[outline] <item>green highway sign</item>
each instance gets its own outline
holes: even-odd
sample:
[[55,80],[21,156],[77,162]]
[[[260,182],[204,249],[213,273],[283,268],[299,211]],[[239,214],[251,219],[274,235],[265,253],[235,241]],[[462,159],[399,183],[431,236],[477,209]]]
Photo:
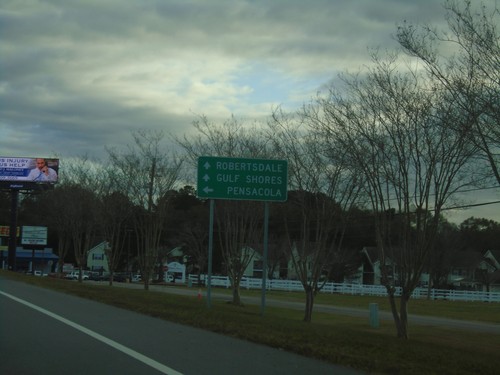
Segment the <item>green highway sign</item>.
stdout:
[[203,156],[198,158],[198,165],[197,192],[199,198],[241,200],[272,201],[287,201],[287,187],[288,165],[286,160],[277,160],[255,159],[220,157],[211,157]]

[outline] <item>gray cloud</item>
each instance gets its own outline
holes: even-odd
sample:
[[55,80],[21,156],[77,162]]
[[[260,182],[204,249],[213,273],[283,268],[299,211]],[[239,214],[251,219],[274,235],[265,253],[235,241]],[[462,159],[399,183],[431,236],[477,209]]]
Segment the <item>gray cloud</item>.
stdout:
[[[346,70],[355,71],[369,60],[368,48],[396,48],[392,35],[400,22],[427,23],[437,26],[445,24],[443,7],[437,0],[233,0],[148,0],[105,0],[92,2],[84,0],[49,0],[42,2],[34,0],[0,0],[0,150],[4,156],[58,156],[62,158],[76,156],[105,157],[105,147],[121,146],[131,142],[131,132],[138,129],[161,129],[168,133],[180,135],[188,131],[197,114],[206,114],[211,120],[226,119],[232,114],[242,118],[253,119],[269,115],[273,106],[278,105],[291,109],[310,99],[321,87],[335,81],[338,73]],[[465,210],[456,215],[469,215]]]
[[290,109],[307,100],[324,84],[346,69],[356,69],[368,59],[367,47],[397,47],[391,37],[397,23],[405,19],[416,22],[444,23],[443,11],[438,1],[382,0],[273,0],[234,0],[176,0],[164,1],[106,0],[95,2],[83,0],[14,1],[2,0],[0,9],[0,145],[3,153],[15,156],[50,152],[68,156],[85,152],[101,156],[105,145],[128,142],[132,130],[140,128],[161,128],[178,135],[187,130],[194,117],[193,112],[216,118],[227,118],[231,113],[245,118],[260,117],[270,112],[273,105],[282,104]]

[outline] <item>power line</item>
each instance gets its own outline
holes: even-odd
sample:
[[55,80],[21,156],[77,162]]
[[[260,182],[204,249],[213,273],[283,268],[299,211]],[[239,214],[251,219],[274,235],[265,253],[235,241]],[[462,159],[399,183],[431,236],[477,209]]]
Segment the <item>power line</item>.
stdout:
[[440,209],[443,211],[446,210],[459,209],[475,207],[490,205],[494,204],[498,204],[500,203],[500,199],[499,201],[495,201],[482,203],[472,204],[465,205],[452,207],[444,208]]
[[500,186],[498,185],[494,186],[493,186],[478,188],[474,188],[462,190],[458,190],[457,193],[464,193],[480,191],[487,190],[500,189]]

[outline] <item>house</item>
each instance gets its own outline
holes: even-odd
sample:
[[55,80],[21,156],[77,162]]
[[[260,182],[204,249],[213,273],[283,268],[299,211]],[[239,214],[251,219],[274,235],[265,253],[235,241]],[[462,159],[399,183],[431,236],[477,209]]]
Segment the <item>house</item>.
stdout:
[[487,288],[490,283],[489,278],[497,269],[495,266],[493,261],[477,251],[468,250],[466,251],[461,251],[456,253],[452,260],[450,273],[448,277],[448,284],[460,289],[481,290]]
[[484,255],[484,258],[490,262],[496,269],[494,272],[488,275],[488,285],[486,285],[486,291],[495,292],[500,292],[500,250],[487,250]]
[[[458,289],[464,289],[488,291],[500,291],[500,251],[494,251],[488,250],[484,255],[476,251],[466,251],[456,252],[452,260],[450,272],[447,279],[447,283],[451,286]],[[381,266],[376,247],[364,247],[361,252],[363,256],[363,260],[358,272],[362,275],[362,284],[371,285],[382,285],[382,277]],[[388,267],[389,277],[393,279],[396,284],[398,278],[397,269],[397,265],[387,258],[385,266]],[[427,284],[429,279],[429,274],[423,273],[420,279],[422,284]]]
[[242,258],[245,259],[249,257],[248,264],[243,274],[244,277],[258,278],[262,278],[263,262],[263,256],[256,251],[247,247],[242,250]]
[[106,241],[105,240],[88,251],[87,257],[87,266],[90,271],[102,273],[109,273],[109,265],[107,255],[107,251],[109,251],[109,243]]
[[173,249],[166,254],[166,258],[168,262],[172,262],[177,261],[175,262],[185,263],[186,259],[186,257],[182,249],[182,246],[178,246]]
[[[267,261],[268,275],[272,269],[272,274],[270,277],[273,279],[278,279],[282,278],[290,280],[297,280],[298,276],[291,256],[288,256],[286,260],[284,255],[274,261],[275,268],[270,263],[271,259],[268,257]],[[243,277],[262,278],[263,263],[264,263],[263,255],[256,251],[250,248],[246,248],[241,251],[243,252],[248,252],[241,257],[251,257],[244,272]],[[309,277],[311,273],[311,265],[309,261],[307,264]],[[296,258],[298,258],[298,253],[295,247],[292,250]]]
[[396,283],[397,281],[396,264],[390,259],[386,259],[385,264],[381,264],[378,254],[378,249],[375,247],[365,247],[361,250],[362,256],[362,263],[360,267],[360,272],[359,272],[362,276],[362,284],[369,285],[382,285],[382,267],[386,267],[388,276],[392,283]]
[[293,243],[291,251],[292,253],[286,255],[286,259],[282,263],[279,271],[280,275],[286,275],[286,279],[291,280],[295,280],[299,279],[299,275],[297,270],[295,266],[294,260],[302,264],[301,266],[305,266],[305,270],[307,274],[308,279],[312,276],[312,272],[314,259],[314,254],[304,255],[306,254],[300,254],[296,243]]
[[484,255],[484,258],[490,260],[490,262],[494,265],[497,270],[500,270],[500,250],[487,250]]
[[499,269],[489,275],[489,284],[486,286],[482,289],[488,292],[495,292],[500,293],[500,269]]
[[[293,259],[299,260],[300,256],[296,246],[293,246],[292,250],[292,254],[287,254],[281,253],[273,259],[268,258],[267,262],[268,276],[273,279],[299,280],[299,276],[294,263]],[[259,252],[249,249],[254,253],[250,254],[243,254],[243,257],[249,256],[250,260],[244,272],[243,276],[257,278],[262,278],[263,261],[263,257]],[[310,278],[312,273],[314,253],[300,260],[301,261],[305,262],[307,277]],[[352,275],[345,279],[345,282],[360,284],[362,281],[362,273],[360,270],[358,274]]]

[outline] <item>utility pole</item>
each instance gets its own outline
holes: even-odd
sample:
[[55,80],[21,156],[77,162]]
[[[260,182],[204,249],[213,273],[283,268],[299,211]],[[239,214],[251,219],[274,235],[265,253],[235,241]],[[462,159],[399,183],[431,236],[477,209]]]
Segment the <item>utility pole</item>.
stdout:
[[10,230],[9,235],[8,258],[8,270],[15,271],[17,269],[16,265],[17,229],[17,220],[18,212],[17,214],[19,195],[19,190],[15,189],[11,189],[11,211]]

